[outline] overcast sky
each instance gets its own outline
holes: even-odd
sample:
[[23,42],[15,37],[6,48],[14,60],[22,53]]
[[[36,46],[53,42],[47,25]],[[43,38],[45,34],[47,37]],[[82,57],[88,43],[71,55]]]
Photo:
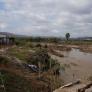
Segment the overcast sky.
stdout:
[[30,35],[37,36],[60,36],[64,37],[65,33],[70,32],[72,37],[85,36],[92,36],[92,0],[0,0],[0,32],[2,31],[15,33],[20,34]]

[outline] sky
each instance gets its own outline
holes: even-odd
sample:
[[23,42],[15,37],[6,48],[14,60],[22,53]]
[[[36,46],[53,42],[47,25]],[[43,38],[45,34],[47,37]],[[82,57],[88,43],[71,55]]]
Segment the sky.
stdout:
[[66,33],[70,33],[72,37],[77,37],[92,36],[92,0],[0,0],[0,32],[7,32],[19,34],[33,36],[51,36],[64,37]]

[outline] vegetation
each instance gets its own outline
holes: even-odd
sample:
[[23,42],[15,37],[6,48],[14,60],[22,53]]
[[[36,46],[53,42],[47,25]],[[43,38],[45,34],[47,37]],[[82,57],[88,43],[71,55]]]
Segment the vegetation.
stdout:
[[0,58],[0,65],[4,65],[2,64],[7,65],[9,63],[9,59],[6,57],[1,55]]
[[41,64],[41,68],[44,69],[48,69],[52,67],[56,64],[56,61],[52,59],[51,58],[49,54],[48,53],[47,49],[41,48],[42,49],[37,49],[34,53],[29,56],[28,61],[29,64],[33,64],[39,66],[39,62]]
[[66,33],[65,37],[66,35],[66,40],[68,41],[70,37],[70,33]]
[[24,47],[13,47],[9,49],[8,48],[7,54],[11,56],[15,57],[21,60],[26,61],[26,59],[27,55],[31,52],[29,50],[31,49]]
[[[62,83],[64,82],[59,79],[60,71],[65,71],[68,69],[72,69],[72,65],[73,67],[77,67],[78,65],[74,63],[67,64],[63,64],[62,62],[61,66],[57,61],[57,60],[52,59],[51,56],[52,54],[52,57],[55,56],[64,58],[63,51],[70,51],[71,49],[72,48],[67,46],[70,45],[68,46],[74,45],[87,45],[92,44],[92,41],[80,40],[75,40],[69,39],[71,34],[67,33],[66,36],[67,41],[56,38],[50,38],[34,37],[22,38],[18,38],[13,41],[12,37],[11,39],[14,43],[15,42],[16,45],[15,46],[11,46],[8,48],[4,54],[10,56],[11,60],[15,59],[14,58],[14,57],[19,58],[12,62],[8,68],[6,67],[5,69],[9,70],[7,72],[2,70],[2,73],[5,85],[7,92],[38,92],[39,89],[39,92],[43,92],[44,89],[44,92],[51,92],[55,89],[61,86]],[[4,64],[5,66],[9,62],[7,57],[0,56],[0,65]],[[32,70],[31,66],[30,68],[29,64],[38,66],[37,67],[37,72],[31,72],[31,68]],[[19,65],[18,67],[18,64],[17,60],[21,60],[20,61],[19,63],[27,65],[28,66],[24,68]],[[0,88],[0,92],[3,92],[2,88],[1,90]],[[89,80],[91,80],[92,79],[90,76]],[[21,63],[21,61],[22,61],[24,62]],[[17,62],[17,64],[15,63],[14,62]],[[0,71],[2,68],[1,66]],[[12,67],[9,67],[11,66],[12,64]],[[79,47],[81,46],[77,46]],[[40,74],[40,78],[39,76]],[[59,44],[60,43],[62,44]],[[29,65],[29,68],[28,67]]]
[[58,43],[61,39],[62,38],[50,37],[45,38],[47,37],[25,37],[23,38],[16,38],[15,43],[16,45],[21,46],[26,44],[24,43],[31,42],[35,42],[37,43],[42,42],[40,43],[44,42],[53,43]]
[[[9,49],[8,48],[7,54],[11,56],[12,57],[14,56],[22,60],[27,60],[28,64],[33,64],[38,66],[39,68],[39,61],[40,63],[42,72],[41,73],[41,80],[38,80],[38,73],[31,74],[31,77],[30,74],[30,73],[26,75],[26,74],[23,76],[22,72],[19,72],[19,74],[15,71],[20,71],[21,67],[18,68],[18,65],[16,69],[16,64],[12,70],[13,65],[9,70],[8,69],[6,66],[7,70],[7,71],[1,71],[3,76],[4,81],[6,89],[7,92],[25,92],[26,89],[26,92],[51,92],[55,89],[61,86],[61,82],[60,81],[59,76],[57,77],[58,74],[59,75],[60,66],[57,62],[57,61],[52,59],[48,53],[48,50],[45,48],[39,48],[39,46],[38,46],[33,53],[28,53],[29,48],[19,47],[13,47]],[[6,57],[4,57],[0,59],[3,61],[7,61],[7,59],[2,59],[4,58]],[[0,92],[4,92],[2,88],[0,88]],[[30,77],[26,78],[25,75]],[[0,71],[2,68],[1,66]],[[24,71],[23,68],[22,71]],[[26,71],[27,72],[30,70]],[[31,82],[30,80],[31,78]],[[9,71],[11,72],[8,72]]]
[[[2,74],[2,76],[0,76],[0,85],[2,85],[2,84],[1,80],[3,79],[6,92],[33,92],[32,89],[30,82],[29,82],[25,79],[22,77],[16,75],[12,73],[2,70],[3,71],[0,71]],[[3,87],[1,87],[0,90],[0,92],[5,92]],[[3,78],[1,78],[1,77],[2,77]]]
[[10,37],[9,39],[12,45],[15,44],[15,38],[14,37]]
[[67,45],[92,45],[92,40],[86,41],[88,40],[75,40],[69,39],[71,40],[62,42],[62,44]]

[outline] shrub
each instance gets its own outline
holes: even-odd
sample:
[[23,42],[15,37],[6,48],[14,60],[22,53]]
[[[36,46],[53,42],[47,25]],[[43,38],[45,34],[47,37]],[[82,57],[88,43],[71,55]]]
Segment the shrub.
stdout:
[[51,66],[51,67],[55,65],[56,63],[56,61],[52,59],[51,58],[49,54],[48,53],[47,49],[45,49],[41,48],[41,49],[36,50],[36,52],[32,54],[28,57],[28,60],[27,60],[29,64],[33,64],[39,66],[38,63],[40,62],[42,69],[46,69],[45,70],[50,68],[50,64]]
[[8,58],[4,56],[0,56],[0,64],[5,64],[6,65],[9,61],[9,59]]
[[46,44],[45,43],[44,48],[48,48],[48,45]]
[[42,45],[40,44],[36,44],[35,48],[36,47],[40,47],[41,49]]
[[[2,70],[0,71],[2,74],[2,76],[4,83],[6,91],[7,92],[35,92],[33,91],[32,90],[31,83],[24,78],[17,75],[13,73]],[[1,88],[0,88],[0,92],[6,92]],[[0,84],[2,84],[1,80],[0,79]]]
[[38,63],[39,62],[43,64],[47,64],[49,62],[50,58],[50,57],[45,49],[37,49],[39,50],[35,50],[37,51],[31,55],[28,60],[29,63],[32,63],[37,65]]

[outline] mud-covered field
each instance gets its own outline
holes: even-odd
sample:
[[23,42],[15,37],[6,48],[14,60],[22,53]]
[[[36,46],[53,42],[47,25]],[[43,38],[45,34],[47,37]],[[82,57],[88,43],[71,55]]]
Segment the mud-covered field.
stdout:
[[[40,89],[39,82],[41,86],[42,85],[41,89],[45,90],[45,87],[48,92],[49,92],[48,87],[50,86],[51,88],[53,84],[54,85],[52,89],[58,88],[59,87],[63,85],[76,80],[79,79],[84,83],[86,83],[92,81],[92,50],[92,45],[69,45],[63,44],[65,45],[60,44],[42,43],[38,44],[38,43],[33,44],[31,43],[32,46],[17,46],[5,47],[0,49],[0,53],[2,54],[2,53],[7,56],[13,57],[15,58],[11,58],[12,60],[11,59],[13,65],[11,65],[13,67],[10,67],[10,64],[9,63],[9,67],[4,67],[5,70],[9,70],[9,72],[15,73],[19,76],[21,76],[25,78],[29,81],[30,80],[34,82],[29,85],[33,85],[33,87],[35,83],[36,86],[34,87],[37,91],[37,89]],[[35,52],[35,50],[43,48],[47,49],[48,52],[50,56],[60,64],[60,73],[59,78],[54,76],[52,73],[50,76],[49,72],[50,70],[42,74],[43,79],[42,81],[38,80],[39,74],[40,73],[37,73],[29,74],[28,71],[26,71],[20,67],[21,68],[15,66],[16,64],[14,66],[14,60],[16,57],[19,64],[21,60],[23,64],[25,62],[26,62],[27,53],[28,54]],[[0,69],[2,69],[3,65],[2,68],[0,65]],[[49,86],[49,82],[51,83]],[[25,76],[26,75],[28,76]]]

